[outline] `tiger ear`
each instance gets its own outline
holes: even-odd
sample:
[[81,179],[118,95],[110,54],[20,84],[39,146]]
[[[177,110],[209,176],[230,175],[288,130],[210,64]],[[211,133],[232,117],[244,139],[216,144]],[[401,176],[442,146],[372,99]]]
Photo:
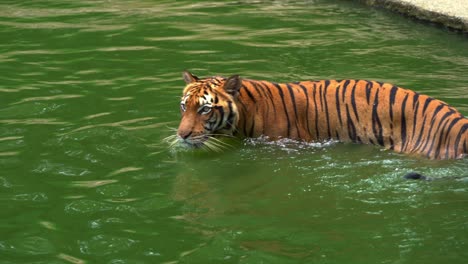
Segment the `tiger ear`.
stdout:
[[193,75],[189,72],[186,69],[183,73],[183,78],[186,84],[190,84],[190,83],[199,81],[199,78],[197,76]]
[[234,96],[236,96],[239,92],[239,90],[242,84],[242,79],[238,76],[240,75],[234,75],[226,79],[226,80],[223,86],[223,89],[228,93]]

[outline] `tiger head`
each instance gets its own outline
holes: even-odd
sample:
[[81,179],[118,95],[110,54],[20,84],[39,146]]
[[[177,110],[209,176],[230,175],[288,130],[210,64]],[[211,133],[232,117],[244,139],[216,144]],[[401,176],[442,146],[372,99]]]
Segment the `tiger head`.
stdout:
[[223,144],[215,137],[224,136],[232,136],[235,131],[239,117],[237,107],[235,103],[238,96],[242,81],[237,74],[226,79],[219,76],[201,79],[186,71],[183,74],[183,78],[186,84],[180,103],[181,121],[177,131],[177,141],[183,145],[190,147],[204,147],[210,149],[215,149]]

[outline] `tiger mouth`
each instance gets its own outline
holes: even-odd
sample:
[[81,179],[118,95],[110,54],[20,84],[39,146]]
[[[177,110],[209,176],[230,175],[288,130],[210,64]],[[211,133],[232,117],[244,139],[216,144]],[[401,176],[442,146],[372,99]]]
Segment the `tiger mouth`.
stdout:
[[230,146],[226,143],[218,139],[217,139],[215,135],[200,135],[202,136],[198,136],[195,138],[189,138],[185,139],[179,138],[179,142],[183,147],[191,149],[200,149],[218,152],[222,151]]
[[174,150],[179,149],[200,149],[209,151],[220,152],[226,149],[231,147],[229,143],[224,142],[216,137],[221,135],[199,135],[195,137],[182,138],[178,135],[174,134],[163,139],[169,144],[170,148]]
[[190,148],[200,148],[204,146],[206,141],[210,138],[206,136],[202,136],[204,137],[195,138],[197,139],[189,138],[187,139],[179,138],[179,142],[184,146]]
[[182,141],[181,144],[186,147],[195,149],[200,148],[204,146],[204,142],[195,142],[197,143],[192,142]]

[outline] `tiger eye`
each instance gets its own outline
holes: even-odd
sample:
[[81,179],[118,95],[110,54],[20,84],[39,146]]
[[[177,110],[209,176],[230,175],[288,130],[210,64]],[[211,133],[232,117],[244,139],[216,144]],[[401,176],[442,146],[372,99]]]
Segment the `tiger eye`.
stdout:
[[209,106],[203,106],[200,111],[201,114],[207,114],[212,111],[210,110],[213,109]]

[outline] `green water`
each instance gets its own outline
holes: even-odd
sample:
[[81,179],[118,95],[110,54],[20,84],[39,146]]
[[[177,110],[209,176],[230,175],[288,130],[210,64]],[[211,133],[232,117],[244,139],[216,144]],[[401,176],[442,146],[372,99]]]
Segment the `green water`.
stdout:
[[[40,0],[34,1],[0,1],[0,263],[360,263],[467,263],[468,251],[468,180],[457,176],[468,176],[468,160],[434,161],[397,154],[371,146],[331,143],[301,144],[287,141],[275,143],[253,140],[231,142],[234,147],[223,153],[171,152],[162,139],[172,134],[179,121],[179,100],[183,86],[181,71],[189,69],[199,76],[239,74],[247,78],[280,81],[332,78],[355,78],[388,81],[444,100],[468,115],[468,41],[465,36],[408,20],[393,14],[344,1],[139,1]],[[442,180],[427,182],[402,180],[402,175],[410,171],[418,171]]]

